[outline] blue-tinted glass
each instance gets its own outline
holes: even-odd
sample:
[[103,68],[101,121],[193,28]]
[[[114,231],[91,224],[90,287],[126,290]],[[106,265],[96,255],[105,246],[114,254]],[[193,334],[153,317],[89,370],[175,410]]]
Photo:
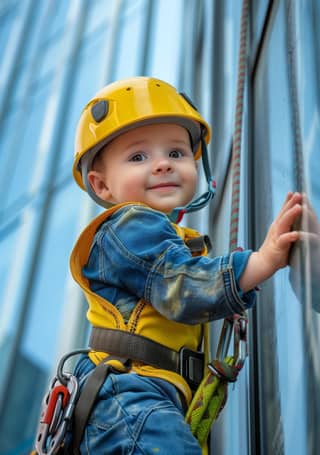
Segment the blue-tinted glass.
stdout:
[[[309,238],[302,243],[302,252],[305,260],[304,269],[304,276],[300,284],[301,288],[300,293],[304,293],[314,311],[320,314],[320,292],[319,288],[320,274],[320,181],[320,96],[318,67],[320,63],[319,54],[319,38],[318,23],[320,16],[320,10],[319,3],[315,1],[302,1],[296,8],[297,57],[299,102],[301,106],[301,123],[302,151],[304,160],[304,177],[307,183],[306,192],[308,207],[305,211],[302,223],[303,230],[307,231]],[[310,291],[306,294],[307,287]],[[305,72],[301,69],[309,69]]]
[[[256,190],[256,213],[258,225],[265,219],[269,224],[279,211],[287,191],[301,187],[308,197],[311,172],[309,166],[317,168],[316,160],[309,161],[319,144],[319,130],[313,123],[318,111],[317,87],[311,54],[314,50],[314,41],[308,37],[307,26],[310,22],[306,11],[295,16],[295,3],[290,4],[291,12],[280,2],[269,41],[256,76],[255,97],[254,152],[256,156],[255,176]],[[319,347],[311,346],[310,339],[318,339],[320,315],[312,306],[310,299],[310,276],[309,259],[304,247],[304,242],[300,242],[292,252],[291,261],[292,267],[278,272],[273,281],[274,289],[272,293],[271,283],[264,285],[258,312],[260,316],[262,369],[261,384],[267,401],[261,402],[262,409],[270,405],[270,413],[262,411],[262,423],[269,452],[280,450],[284,454],[302,455],[315,452],[316,422],[319,417],[319,409],[312,391],[316,384],[314,372],[319,366]],[[302,41],[310,48],[297,53]],[[319,201],[319,194],[313,191],[312,199]],[[273,347],[271,353],[262,349],[268,345]],[[258,244],[263,240],[261,224]],[[268,393],[272,398],[272,403],[268,402]],[[304,224],[305,213],[303,214],[302,228]],[[274,332],[271,324],[275,324]]]
[[251,24],[251,32],[252,42],[250,46],[252,53],[251,55],[254,55],[254,51],[257,46],[262,34],[264,23],[270,2],[267,0],[258,0],[250,3],[251,14],[250,16],[252,20]]
[[5,312],[4,307],[10,303],[4,298],[6,289],[7,281],[9,276],[9,272],[12,264],[15,251],[19,220],[17,219],[10,223],[2,226],[2,228],[0,231],[0,243],[1,257],[7,259],[0,261],[0,312],[2,315],[2,321],[5,316]]
[[[218,185],[217,194],[210,208],[214,211],[210,218],[209,225],[206,229],[211,228],[210,236],[213,244],[213,255],[225,254],[229,249],[229,231],[231,207],[231,171],[226,185],[222,185],[225,177],[235,125],[234,113],[236,101],[237,79],[237,72],[242,2],[236,2],[232,1],[214,2],[214,18],[207,21],[218,26],[218,30],[212,30],[213,36],[212,48],[215,58],[206,62],[211,67],[209,71],[205,64],[203,70],[209,72],[209,77],[215,81],[215,85],[211,83],[212,96],[207,95],[208,88],[200,82],[200,93],[212,114],[211,124],[212,129],[211,150],[211,166]],[[223,455],[250,454],[248,432],[252,430],[248,415],[248,387],[251,359],[248,357],[236,383],[229,386],[228,400],[224,409],[212,428],[212,439],[211,452]],[[238,245],[245,248],[251,247],[248,243],[248,232],[247,201],[248,196],[246,185],[247,153],[247,132],[246,128],[250,128],[247,122],[245,102],[241,157],[241,174],[240,213],[238,239]],[[212,341],[212,354],[214,357],[218,344],[218,340],[221,329],[221,321],[212,323],[211,337]],[[230,354],[233,350],[233,346],[231,341]],[[209,14],[206,9],[204,15]],[[253,191],[251,186],[248,191]]]
[[23,194],[28,192],[28,188],[33,171],[32,163],[34,163],[37,153],[37,149],[39,138],[43,123],[47,100],[46,96],[49,85],[38,87],[38,91],[34,90],[23,104],[19,105],[20,111],[17,117],[18,123],[14,124],[12,131],[20,132],[17,134],[11,134],[11,140],[8,151],[11,155],[12,163],[12,173],[6,175],[7,201],[7,207],[20,198]]
[[101,51],[104,47],[105,42],[108,38],[109,29],[107,28],[91,36],[90,40],[83,43],[83,47],[74,71],[77,76],[74,81],[70,95],[69,106],[69,114],[64,126],[64,134],[61,149],[61,161],[59,173],[64,175],[67,171],[71,177],[72,162],[74,153],[74,141],[77,123],[83,108],[91,97],[101,88],[98,84],[101,84],[101,75],[106,63]]
[[110,15],[114,8],[113,4],[119,1],[117,0],[109,0],[107,3],[103,0],[91,0],[89,6],[89,8],[87,13],[86,22],[84,33],[84,38],[88,40],[90,34],[94,33],[102,28],[108,27],[108,23],[111,18]]
[[[299,81],[300,103],[303,99],[301,117],[303,141],[304,146],[303,150],[306,166],[305,170],[306,176],[310,181],[309,194],[314,209],[319,219],[320,215],[320,140],[320,88],[319,84],[320,80],[317,68],[319,68],[320,58],[318,53],[320,48],[319,43],[320,36],[317,24],[320,18],[320,10],[319,3],[315,1],[303,1],[297,13],[298,20],[297,29],[298,34],[297,38],[298,54]],[[308,71],[302,71],[301,68],[308,68]]]
[[70,7],[71,7],[73,2],[68,2],[64,0],[51,0],[49,4],[46,5],[47,9],[47,13],[51,19],[48,24],[45,35],[45,39],[50,40],[53,36],[56,40],[56,35],[62,33],[63,29],[66,25],[68,15],[68,11]]
[[0,61],[2,61],[4,51],[10,35],[10,31],[11,31],[14,25],[15,11],[14,7],[15,5],[6,6],[8,7],[1,10],[1,6],[0,9]]
[[[26,33],[24,37],[24,46],[19,61],[19,66],[24,64],[29,61],[31,54],[32,56],[39,44],[38,39],[43,39],[43,35],[39,37],[38,32],[42,25],[43,15],[45,12],[46,6],[46,2],[39,2],[36,8],[32,8],[32,14],[30,14],[29,20],[27,26]],[[16,71],[20,71],[19,67]]]
[[80,191],[74,183],[61,188],[55,196],[47,219],[48,223],[45,238],[38,261],[37,270],[29,313],[21,348],[24,356],[28,358],[42,369],[49,369],[53,367],[54,355],[59,342],[58,337],[62,321],[65,316],[63,312],[63,305],[66,289],[66,283],[69,278],[69,258],[73,244],[79,232],[77,232],[81,198],[79,196]]
[[[57,2],[51,2],[50,7],[47,11],[46,19],[48,22],[45,32],[45,36],[38,50],[38,59],[41,55],[40,59],[41,63],[34,79],[41,80],[49,73],[54,72],[55,74],[63,72],[65,63],[67,59],[66,52],[69,52],[69,46],[70,37],[75,35],[75,28],[81,27],[81,22],[80,24],[82,9],[78,8],[76,2],[65,2],[61,0]],[[70,8],[71,14],[68,13]]]
[[116,68],[113,79],[120,79],[132,76],[140,75],[142,69],[141,66],[144,58],[145,44],[145,39],[151,40],[151,37],[145,38],[145,31],[148,9],[146,0],[136,0],[133,2],[126,2],[126,8],[122,12],[119,27],[120,32],[116,42],[113,44],[117,47],[116,62]]
[[151,40],[150,46],[152,50],[150,53],[150,61],[148,65],[148,71],[150,75],[157,77],[175,85],[177,84],[177,80],[178,70],[177,66],[180,58],[180,40],[183,40],[183,34],[189,32],[183,29],[183,14],[184,2],[177,0],[173,2],[169,0],[162,0],[156,3],[155,20],[152,27],[151,37],[147,38]]
[[[51,41],[46,42],[39,50],[39,55],[41,58],[41,62],[38,69],[37,73],[35,75],[35,80],[38,81],[44,79],[47,75],[56,71],[63,71],[62,64],[65,60],[64,52],[62,47],[65,42],[65,37],[61,34]],[[61,57],[63,54],[63,58]]]
[[1,162],[0,171],[0,185],[1,193],[3,196],[0,200],[0,213],[3,212],[4,208],[6,204],[7,189],[6,180],[8,178],[8,174],[12,175],[15,163],[12,159],[12,153],[11,144],[12,144],[14,135],[11,133],[15,130],[19,113],[17,106],[13,106],[12,108],[5,117],[2,122],[0,132],[0,158]]
[[[35,439],[35,435],[39,413],[39,404],[44,394],[44,391],[47,384],[47,378],[44,371],[19,352],[15,355],[14,370],[14,374],[10,375],[6,396],[2,411],[2,418],[0,422],[0,432],[1,454],[6,455],[25,455],[31,453]],[[3,359],[3,351],[1,354]]]
[[73,29],[64,28],[64,24],[67,18],[68,2],[60,1],[41,2],[38,7],[34,9],[27,27],[26,43],[20,60],[18,69],[16,71],[18,78],[15,84],[14,100],[24,88],[23,83],[25,82],[30,85],[30,70],[32,70],[31,79],[36,80],[41,80],[49,73],[54,71],[59,71],[59,66],[65,49],[61,43],[67,39],[67,35],[73,32]]

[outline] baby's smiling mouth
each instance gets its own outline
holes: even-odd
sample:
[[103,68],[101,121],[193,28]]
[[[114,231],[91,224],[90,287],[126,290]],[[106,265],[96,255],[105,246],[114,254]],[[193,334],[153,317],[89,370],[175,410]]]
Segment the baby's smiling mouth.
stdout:
[[167,189],[176,187],[180,186],[176,183],[172,182],[163,182],[158,184],[152,185],[148,188],[150,189]]

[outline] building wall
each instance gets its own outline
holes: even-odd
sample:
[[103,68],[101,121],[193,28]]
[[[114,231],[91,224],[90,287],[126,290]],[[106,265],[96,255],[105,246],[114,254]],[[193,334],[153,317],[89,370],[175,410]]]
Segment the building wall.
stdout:
[[[230,155],[234,125],[241,2],[202,0],[33,0],[3,0],[0,4],[0,195],[0,455],[20,455],[28,453],[33,443],[41,399],[62,353],[86,345],[88,329],[85,318],[86,306],[80,291],[72,282],[68,268],[69,254],[80,230],[99,210],[73,182],[71,172],[75,128],[82,107],[99,88],[112,80],[139,75],[148,75],[165,79],[189,95],[212,126],[213,138],[209,151],[218,187],[215,201],[210,208],[188,218],[189,225],[211,234],[215,255],[228,250],[231,184]],[[286,268],[262,286],[256,310],[250,312],[250,355],[236,385],[229,387],[229,401],[212,432],[212,454],[285,454],[314,455],[315,451],[320,407],[317,395],[319,380],[319,232],[320,191],[319,184],[319,82],[319,38],[316,24],[319,17],[318,0],[250,1],[250,33],[248,41],[248,78],[246,84],[242,146],[239,243],[244,247],[258,248],[287,191],[305,191],[311,208],[301,221],[303,229],[310,235],[292,251],[291,268]],[[216,345],[221,322],[212,323],[213,349]],[[199,191],[206,185],[202,176]]]
[[258,423],[255,428],[259,438],[258,446],[261,453],[317,454],[320,407],[318,395],[320,365],[319,358],[320,317],[319,310],[319,283],[320,234],[319,215],[320,189],[317,177],[319,170],[319,147],[320,133],[318,120],[320,107],[318,65],[319,34],[315,22],[319,17],[319,1],[278,1],[273,3],[270,9],[261,46],[257,53],[252,75],[251,146],[252,179],[254,190],[252,197],[252,212],[255,222],[252,232],[254,245],[258,246],[263,239],[265,228],[279,211],[287,191],[300,191],[304,193],[305,203],[302,218],[296,227],[304,232],[299,242],[290,252],[290,266],[280,271],[275,277],[264,284],[253,322],[256,340],[256,360],[253,379],[258,385],[255,390],[256,415]]

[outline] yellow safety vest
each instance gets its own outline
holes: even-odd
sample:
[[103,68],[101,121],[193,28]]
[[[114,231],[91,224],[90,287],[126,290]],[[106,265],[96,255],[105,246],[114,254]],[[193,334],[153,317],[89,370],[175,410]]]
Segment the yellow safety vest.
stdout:
[[[82,274],[83,267],[87,264],[93,239],[100,225],[108,219],[117,209],[130,204],[126,203],[116,205],[97,216],[81,233],[73,249],[70,260],[70,267],[73,278],[80,285],[84,292],[89,306],[87,317],[90,323],[95,327],[121,330],[146,337],[178,352],[183,346],[194,351],[198,350],[202,344],[208,361],[208,325],[189,325],[169,320],[156,311],[151,304],[142,299],[138,302],[131,315],[129,320],[126,324],[121,314],[114,305],[90,289],[89,282]],[[183,377],[174,372],[153,367],[149,365],[134,362],[131,369],[140,375],[165,379],[177,387],[183,394],[188,405],[192,397],[191,389]],[[173,223],[172,224],[178,235],[185,241],[201,236],[198,232],[192,229],[179,226]],[[106,353],[92,351],[89,355],[91,360],[97,365],[106,357]],[[208,249],[204,246],[203,251],[197,254],[206,255]],[[145,205],[136,203],[134,205]]]

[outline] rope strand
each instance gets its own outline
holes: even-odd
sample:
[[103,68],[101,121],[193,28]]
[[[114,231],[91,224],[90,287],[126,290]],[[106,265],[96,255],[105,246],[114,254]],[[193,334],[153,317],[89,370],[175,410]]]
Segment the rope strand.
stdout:
[[238,72],[237,88],[235,118],[235,125],[232,148],[232,186],[231,207],[229,248],[231,252],[237,248],[238,244],[239,207],[240,203],[240,189],[241,167],[241,149],[242,137],[243,115],[245,84],[247,76],[247,43],[249,19],[249,0],[243,0],[241,16],[240,35],[239,51]]

